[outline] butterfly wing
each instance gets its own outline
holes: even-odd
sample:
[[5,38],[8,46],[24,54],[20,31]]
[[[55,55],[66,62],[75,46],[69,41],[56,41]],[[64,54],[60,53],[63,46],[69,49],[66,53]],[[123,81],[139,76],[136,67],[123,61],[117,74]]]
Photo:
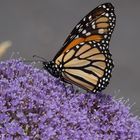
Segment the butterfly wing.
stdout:
[[54,58],[55,61],[61,54],[66,52],[68,50],[82,42],[90,41],[94,41],[100,43],[104,44],[103,45],[108,47],[109,42],[111,37],[111,35],[114,29],[115,25],[116,17],[114,12],[114,8],[112,4],[110,3],[106,3],[99,6],[93,10],[82,19],[75,27],[67,38],[63,45],[63,46],[60,50],[56,55]]
[[98,43],[94,42],[95,43],[87,42],[85,43],[79,44],[79,45],[72,48],[59,59],[62,63],[63,61],[63,67],[62,76],[64,79],[64,80],[74,84],[87,90],[95,92],[98,92],[104,89],[108,85],[111,75],[112,70],[114,66],[112,61],[110,52],[106,50],[103,50],[104,47],[103,46],[99,46]]
[[64,80],[74,84],[87,90],[93,91],[94,92],[98,92],[102,90],[108,85],[111,75],[112,70],[114,66],[113,64],[113,60],[111,59],[111,55],[108,47],[109,43],[113,30],[115,26],[115,22],[116,18],[114,12],[114,8],[111,3],[106,3],[99,6],[92,11],[79,22],[68,37],[63,45],[62,49],[56,55],[53,60],[55,64],[59,65],[62,69],[62,77]]

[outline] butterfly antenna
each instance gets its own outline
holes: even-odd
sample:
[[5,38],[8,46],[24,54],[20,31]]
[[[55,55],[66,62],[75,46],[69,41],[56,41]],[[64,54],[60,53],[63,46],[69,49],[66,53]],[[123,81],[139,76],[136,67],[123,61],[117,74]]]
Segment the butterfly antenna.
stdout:
[[[22,60],[22,62],[30,62],[28,63],[32,62],[30,63],[35,62],[40,62],[40,60]],[[41,62],[42,62],[42,61],[41,60]]]
[[33,55],[33,58],[37,58],[42,59],[38,61],[45,62],[43,61],[48,62],[45,58],[42,57],[37,55]]

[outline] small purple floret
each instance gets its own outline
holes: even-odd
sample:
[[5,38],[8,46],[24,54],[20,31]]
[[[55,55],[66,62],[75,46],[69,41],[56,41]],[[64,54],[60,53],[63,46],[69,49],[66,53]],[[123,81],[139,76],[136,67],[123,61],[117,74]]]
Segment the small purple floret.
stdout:
[[7,140],[32,140],[30,139],[37,140],[130,140],[140,140],[140,120],[131,113],[130,112],[130,107],[123,104],[123,102],[115,100],[115,99],[108,95],[105,95],[101,93],[97,94],[87,93],[83,93],[77,90],[74,91],[71,85],[65,87],[64,83],[57,79],[53,77],[45,71],[34,68],[32,65],[28,65],[24,64],[21,60],[8,60],[10,61],[0,62],[0,139]]

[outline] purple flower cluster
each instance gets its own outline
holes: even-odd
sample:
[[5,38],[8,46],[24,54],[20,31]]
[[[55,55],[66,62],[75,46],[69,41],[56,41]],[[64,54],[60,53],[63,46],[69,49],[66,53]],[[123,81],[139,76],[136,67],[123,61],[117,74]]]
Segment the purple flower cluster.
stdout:
[[53,77],[46,72],[35,68],[31,65],[25,65],[22,61],[18,60],[10,60],[5,62],[0,62],[0,139],[5,140],[72,140],[140,140],[140,122],[138,118],[133,116],[130,112],[130,108],[124,105],[121,101],[117,101],[110,96],[109,95],[88,93],[84,94],[77,90],[73,90],[72,86],[65,87],[65,86],[60,80]]

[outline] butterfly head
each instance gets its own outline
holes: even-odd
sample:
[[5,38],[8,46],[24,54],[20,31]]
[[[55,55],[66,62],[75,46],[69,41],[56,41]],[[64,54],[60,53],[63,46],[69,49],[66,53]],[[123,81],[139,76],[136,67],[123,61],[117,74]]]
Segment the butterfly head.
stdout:
[[44,69],[48,71],[49,73],[55,77],[59,78],[61,74],[61,70],[58,65],[53,62],[54,61],[46,62],[48,61],[43,61],[43,65]]

